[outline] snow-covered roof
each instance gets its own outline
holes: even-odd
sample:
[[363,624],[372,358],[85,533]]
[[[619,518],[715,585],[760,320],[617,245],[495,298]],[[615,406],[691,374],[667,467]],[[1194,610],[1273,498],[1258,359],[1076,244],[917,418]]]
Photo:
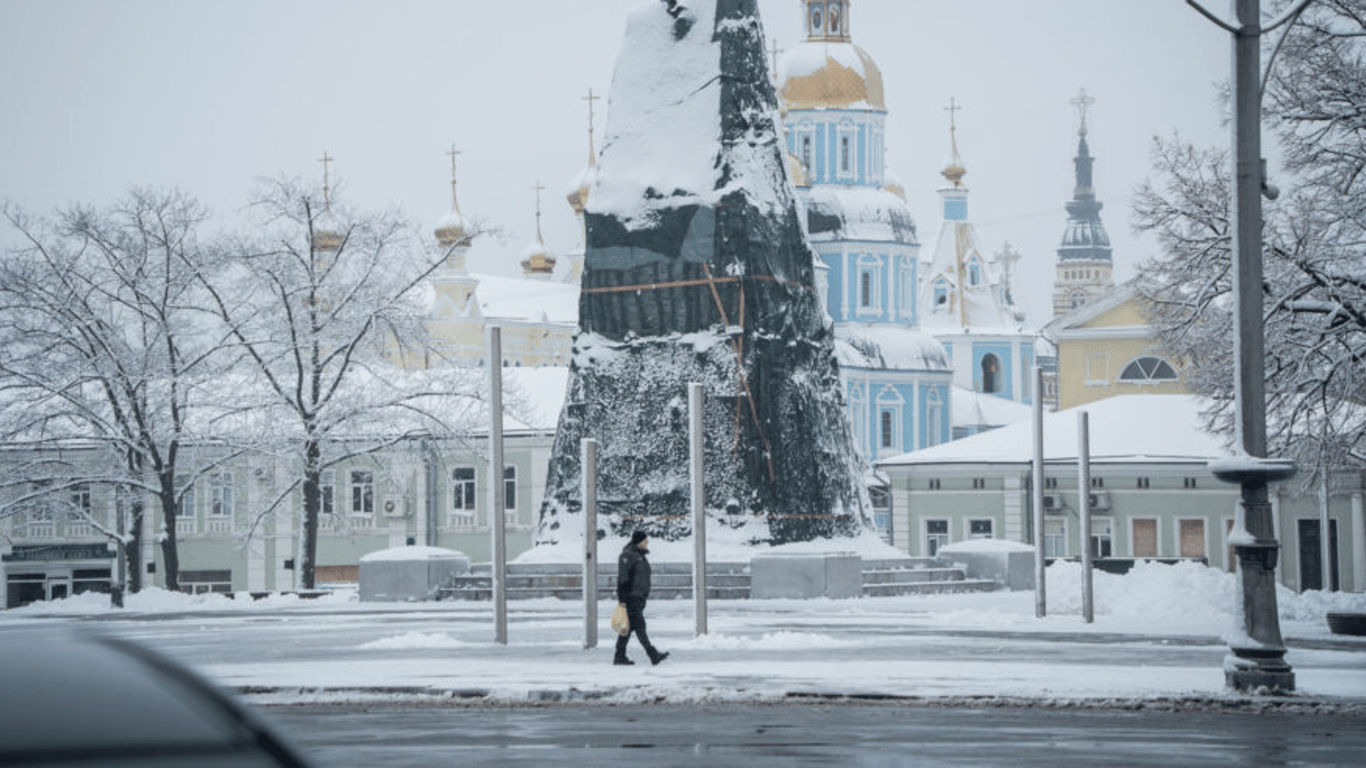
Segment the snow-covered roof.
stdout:
[[376,551],[363,556],[358,561],[362,563],[375,562],[399,562],[456,559],[469,559],[464,553],[454,550],[436,547],[415,545],[398,547]]
[[944,347],[933,337],[917,329],[861,324],[841,324],[836,327],[836,350],[840,366],[865,369],[887,369],[913,371],[951,371],[951,365]]
[[834,240],[847,241],[897,242],[910,245],[918,244],[916,228],[910,211],[904,200],[888,190],[851,186],[817,185],[812,187],[806,201],[810,237],[813,242]]
[[[1003,278],[996,264],[983,256],[978,246],[975,229],[970,222],[945,221],[940,231],[935,249],[928,265],[924,270],[920,298],[920,324],[931,331],[968,329],[983,333],[1018,334],[1022,329],[1009,308],[1002,306],[997,289]],[[947,302],[938,305],[935,300],[936,287],[943,280],[950,288]],[[981,273],[977,285],[969,285],[969,270],[974,259],[980,266]]]
[[[1044,422],[1044,457],[1049,462],[1076,462],[1078,455],[1078,412],[1089,412],[1089,442],[1091,461],[1097,463],[1201,463],[1228,455],[1222,438],[1206,433],[1199,427],[1203,400],[1192,395],[1124,395],[1045,415]],[[1029,464],[1033,458],[1032,420],[877,462],[879,467],[904,467],[939,464]]]
[[952,395],[952,425],[956,427],[998,427],[1025,422],[1031,418],[1032,412],[1031,406],[994,395],[974,391],[955,386]]
[[576,325],[578,321],[579,288],[577,284],[484,274],[472,274],[478,282],[476,294],[481,312],[485,318]]

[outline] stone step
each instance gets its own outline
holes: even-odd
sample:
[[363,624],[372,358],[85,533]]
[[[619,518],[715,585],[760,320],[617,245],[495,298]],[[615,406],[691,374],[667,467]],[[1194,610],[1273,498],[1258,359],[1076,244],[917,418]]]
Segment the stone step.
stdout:
[[[862,591],[864,597],[992,590],[998,587],[992,580],[968,579],[962,568],[950,566],[946,561],[932,558],[906,558],[893,560],[868,560],[863,562]],[[544,598],[577,600],[582,598],[582,566],[575,564],[509,564],[507,572],[507,596],[509,600]],[[749,563],[708,563],[707,590],[709,599],[749,599],[751,577]],[[652,563],[652,599],[693,599],[692,570],[689,563]],[[438,592],[438,599],[488,600],[492,598],[491,566],[478,563],[468,574],[456,578]],[[598,570],[598,593],[609,600],[616,585],[616,564],[602,564]]]

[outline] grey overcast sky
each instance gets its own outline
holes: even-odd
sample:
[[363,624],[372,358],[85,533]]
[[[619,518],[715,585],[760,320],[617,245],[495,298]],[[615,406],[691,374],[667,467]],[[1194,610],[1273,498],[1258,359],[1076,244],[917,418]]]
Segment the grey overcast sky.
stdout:
[[[563,197],[587,156],[586,92],[607,94],[628,11],[645,0],[0,0],[0,100],[4,139],[0,144],[0,196],[37,213],[72,202],[108,203],[134,185],[179,186],[227,217],[241,208],[259,176],[321,176],[324,150],[337,160],[331,169],[350,201],[366,208],[397,207],[426,229],[449,209],[449,148],[460,149],[459,196],[465,214],[504,228],[505,240],[484,242],[470,258],[473,269],[510,274],[535,230],[535,185],[545,184],[544,231],[549,247],[563,254],[575,243],[575,221]],[[992,254],[1007,240],[1024,254],[1021,292],[1035,322],[1047,321],[1054,261],[1072,188],[1078,114],[1070,102],[1082,87],[1096,99],[1089,118],[1097,188],[1116,251],[1117,277],[1124,280],[1156,246],[1130,232],[1129,198],[1149,172],[1152,138],[1177,133],[1201,146],[1227,145],[1218,88],[1230,68],[1229,38],[1179,0],[855,0],[850,19],[855,42],[877,61],[884,74],[889,115],[888,163],[905,187],[926,248],[932,247],[939,225],[938,174],[948,156],[948,102],[960,103],[958,137],[982,248]],[[800,41],[801,0],[758,0],[768,35],[787,49]],[[597,138],[601,146],[611,105],[598,101]]]

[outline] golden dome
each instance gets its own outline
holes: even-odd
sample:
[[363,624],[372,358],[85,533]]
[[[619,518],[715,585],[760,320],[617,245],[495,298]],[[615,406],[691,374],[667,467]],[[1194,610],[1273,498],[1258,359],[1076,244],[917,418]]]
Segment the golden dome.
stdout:
[[463,218],[458,208],[455,208],[440,220],[438,221],[435,231],[436,240],[442,249],[448,249],[466,239],[469,235],[469,222]]
[[784,110],[835,109],[862,109],[886,112],[883,78],[879,67],[869,55],[852,43],[808,41],[801,44],[786,58],[785,75],[779,92]]

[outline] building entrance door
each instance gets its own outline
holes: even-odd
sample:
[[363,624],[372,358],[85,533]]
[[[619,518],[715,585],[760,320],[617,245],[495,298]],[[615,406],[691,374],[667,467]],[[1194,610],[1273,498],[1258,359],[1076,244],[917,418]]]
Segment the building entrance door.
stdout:
[[[1320,532],[1320,523],[1318,519],[1301,519],[1297,521],[1298,529],[1299,550],[1300,592],[1324,589],[1321,561],[1322,553],[1322,544]],[[1337,520],[1329,519],[1330,584],[1333,591],[1338,591]]]
[[49,577],[47,581],[47,600],[57,600],[67,598],[71,593],[71,583],[69,577]]

